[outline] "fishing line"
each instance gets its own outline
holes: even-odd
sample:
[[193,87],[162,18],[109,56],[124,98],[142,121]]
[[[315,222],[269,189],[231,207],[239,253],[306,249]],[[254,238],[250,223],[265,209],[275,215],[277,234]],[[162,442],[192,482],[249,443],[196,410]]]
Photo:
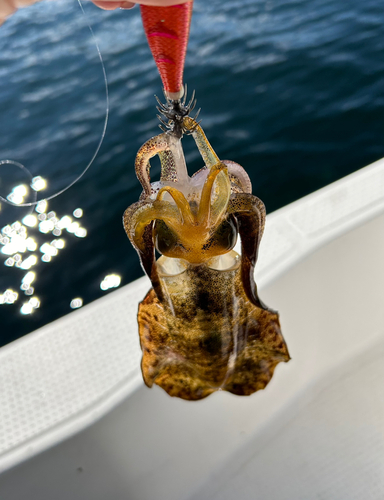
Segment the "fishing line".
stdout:
[[[109,114],[109,98],[108,85],[105,67],[99,46],[95,35],[83,7],[81,0],[77,0],[78,3],[83,15],[84,15],[98,54],[102,70],[105,88],[106,110],[102,134],[92,158],[77,178],[76,178],[65,187],[54,194],[48,197],[36,201],[37,195],[35,191],[35,199],[33,202],[23,203],[14,203],[0,195],[0,201],[16,207],[32,207],[43,201],[48,201],[62,194],[69,189],[80,180],[92,165],[99,151],[105,136]],[[27,173],[30,179],[34,177],[28,169],[22,164],[16,161],[7,159],[5,160],[0,160],[0,167],[3,165],[14,165]]]
[[[21,163],[13,160],[0,160],[0,168],[2,164],[3,165],[13,165],[17,167],[21,170],[26,173],[30,180],[31,182],[33,178],[33,176],[29,170]],[[28,206],[32,207],[38,203],[38,201],[36,201],[37,197],[37,193],[35,190],[33,193],[34,201],[29,203],[30,204],[23,204],[13,203],[13,202],[9,200],[4,198],[0,195],[0,200],[3,201],[8,204],[14,206]],[[32,208],[31,213],[33,210]]]

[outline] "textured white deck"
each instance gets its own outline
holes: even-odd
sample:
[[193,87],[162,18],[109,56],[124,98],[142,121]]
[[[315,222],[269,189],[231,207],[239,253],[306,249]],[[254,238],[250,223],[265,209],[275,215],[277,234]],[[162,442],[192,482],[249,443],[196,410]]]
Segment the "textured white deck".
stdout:
[[[337,314],[337,303],[327,302],[327,309],[318,308],[325,291],[320,285],[325,273],[320,259],[316,273],[311,266],[303,273],[310,281],[305,281],[302,274],[295,275],[294,265],[330,241],[365,223],[360,236],[351,236],[350,242],[322,252],[335,274],[347,264],[345,280],[352,274],[356,262],[356,283],[353,279],[348,286],[360,287],[360,282],[375,262],[376,254],[365,254],[364,244],[378,246],[383,254],[384,242],[372,240],[372,234],[384,234],[384,220],[378,216],[384,212],[384,159],[374,164],[294,203],[268,216],[266,231],[261,247],[256,276],[263,299],[281,312],[285,336],[290,348],[293,361],[277,370],[270,390],[251,398],[237,398],[220,394],[194,406],[184,402],[171,400],[158,390],[134,393],[142,384],[139,366],[140,357],[136,321],[137,306],[149,287],[148,279],[143,278],[11,344],[0,350],[0,471],[15,465],[81,430],[97,420],[130,395],[136,406],[128,418],[140,413],[140,401],[146,398],[153,404],[165,404],[187,421],[192,408],[201,427],[201,441],[198,437],[198,429],[192,430],[190,438],[180,442],[184,448],[198,443],[204,455],[204,422],[209,422],[211,410],[221,408],[232,413],[233,420],[243,422],[246,433],[253,436],[256,430],[241,413],[250,403],[254,411],[260,400],[265,406],[257,409],[258,423],[263,426],[288,400],[273,401],[274,393],[284,391],[292,398],[288,382],[294,383],[295,351],[313,353],[313,345],[319,346],[318,359],[303,360],[301,380],[297,390],[315,381],[321,367],[337,366],[348,353],[348,360],[353,354],[369,348],[383,332],[384,317],[380,327],[361,332],[361,342],[357,339],[349,346],[344,331],[340,337],[334,331],[334,352],[329,353],[314,334],[312,325],[324,315]],[[133,464],[138,459],[143,468],[155,469],[159,464],[161,446],[167,446],[160,437],[155,450],[151,450],[148,436],[156,436],[150,420],[143,422],[139,418],[136,429],[128,428],[123,434],[128,439],[114,444],[116,449],[125,444],[125,458],[140,478],[140,473]],[[181,476],[188,486],[187,492],[180,479],[169,489],[160,487],[161,480],[155,476],[146,486],[136,478],[135,489],[113,493],[112,499],[173,499],[189,498],[192,491],[188,472],[182,472]],[[198,463],[213,468],[218,466],[217,455],[228,452],[219,430],[211,445],[218,447],[210,460],[201,458],[186,466],[190,473],[200,474],[193,484],[194,488],[206,479]],[[16,488],[18,468],[0,477],[0,492],[5,491],[7,500],[23,498]],[[55,499],[106,499],[112,490],[95,489],[90,497],[64,488],[62,495],[53,489]],[[231,426],[227,415],[222,414],[223,423],[216,427],[226,432],[233,450],[245,442]],[[290,316],[283,299],[297,292],[303,302],[302,308],[303,316]],[[196,498],[235,498],[235,493],[217,496],[213,488],[204,487]],[[152,459],[141,455],[134,432],[147,434],[141,441],[153,454]],[[295,322],[305,320],[308,325],[308,337],[294,337]],[[368,279],[360,294],[377,294],[377,281]],[[330,283],[331,292],[342,294],[346,283]],[[352,331],[356,322],[352,315],[344,326]],[[186,459],[180,450],[181,455],[173,454],[168,461]],[[273,489],[257,498],[275,498]],[[103,426],[107,420],[119,414],[118,409],[97,425]],[[120,462],[118,475],[130,477]],[[163,428],[164,421],[158,430],[170,439],[168,428]],[[372,355],[380,356],[381,350],[374,346]],[[47,464],[43,454],[35,463]],[[313,498],[276,495],[276,498]],[[217,480],[225,484],[225,477],[218,473]],[[28,476],[28,463],[20,468]],[[357,303],[345,305],[353,309],[360,307]],[[241,498],[251,498],[248,489]],[[384,279],[383,268],[378,267],[378,271]],[[155,420],[162,417],[155,414],[149,415]],[[127,411],[128,399],[121,408]],[[173,422],[176,435],[179,423]],[[380,308],[374,321],[379,322]],[[358,391],[363,396],[364,383]],[[288,455],[281,454],[281,460],[288,459]],[[133,456],[128,456],[131,445]],[[360,249],[356,255],[357,241]],[[165,474],[168,466],[163,464]]]

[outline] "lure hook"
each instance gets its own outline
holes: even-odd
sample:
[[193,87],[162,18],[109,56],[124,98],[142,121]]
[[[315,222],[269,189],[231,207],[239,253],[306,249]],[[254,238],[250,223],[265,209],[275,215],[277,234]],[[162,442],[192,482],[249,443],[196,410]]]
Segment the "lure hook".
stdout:
[[[187,105],[185,104],[187,100],[187,84],[185,84],[184,95],[182,99],[174,100],[170,99],[164,90],[164,96],[167,101],[163,104],[155,94],[155,98],[159,106],[156,107],[160,115],[157,115],[161,123],[159,126],[163,131],[167,131],[179,139],[182,138],[183,134],[192,134],[195,128],[186,130],[183,124],[184,118],[190,114],[195,108],[197,101],[195,98],[195,89],[192,93],[192,95]],[[194,120],[199,116],[200,108],[195,115]],[[168,122],[164,121],[164,118],[169,121]],[[200,123],[199,121],[196,126]]]

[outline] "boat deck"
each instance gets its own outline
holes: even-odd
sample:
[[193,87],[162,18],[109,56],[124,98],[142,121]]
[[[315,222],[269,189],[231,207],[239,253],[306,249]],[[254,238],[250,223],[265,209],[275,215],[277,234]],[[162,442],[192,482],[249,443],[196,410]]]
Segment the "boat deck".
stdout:
[[143,278],[11,344],[0,350],[0,470],[6,471],[0,477],[0,497],[9,500],[31,498],[65,500],[105,499],[156,500],[259,498],[284,499],[353,498],[383,498],[384,478],[380,470],[384,447],[384,393],[382,387],[384,364],[384,159],[268,216],[266,233],[261,246],[257,277],[262,300],[279,310],[284,334],[292,359],[288,364],[278,366],[274,377],[267,389],[247,399],[220,392],[197,404],[170,398],[157,387],[150,390],[143,386],[139,367],[140,357],[136,321],[137,304],[149,287],[148,279]]

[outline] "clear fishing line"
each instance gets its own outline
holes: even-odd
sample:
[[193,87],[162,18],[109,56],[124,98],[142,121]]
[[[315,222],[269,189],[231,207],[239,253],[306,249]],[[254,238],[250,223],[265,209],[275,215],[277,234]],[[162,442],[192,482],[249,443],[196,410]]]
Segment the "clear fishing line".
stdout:
[[[0,201],[12,206],[19,207],[31,207],[35,206],[42,201],[48,201],[62,194],[78,182],[86,173],[93,163],[102,145],[105,136],[109,114],[109,98],[107,77],[104,64],[99,46],[93,30],[88,20],[82,4],[81,0],[77,0],[78,3],[83,15],[84,15],[98,54],[102,70],[105,88],[106,111],[102,133],[99,142],[91,159],[81,173],[71,182],[68,185],[51,196],[36,200],[37,196],[35,191],[34,196],[35,200],[33,202],[21,203],[15,203],[0,195]],[[31,180],[35,177],[31,173],[24,165],[19,162],[8,159],[4,160],[0,160],[0,168],[4,165],[13,165],[26,173]]]

